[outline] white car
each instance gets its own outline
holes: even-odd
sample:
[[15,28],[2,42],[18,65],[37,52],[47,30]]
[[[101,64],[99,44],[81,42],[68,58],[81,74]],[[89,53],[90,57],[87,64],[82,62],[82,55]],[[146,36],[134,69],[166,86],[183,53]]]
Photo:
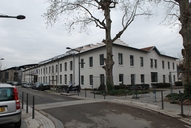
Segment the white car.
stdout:
[[15,128],[20,128],[21,126],[21,112],[20,101],[18,96],[18,92],[16,87],[9,84],[0,84],[0,124],[6,124],[13,123],[15,126]]

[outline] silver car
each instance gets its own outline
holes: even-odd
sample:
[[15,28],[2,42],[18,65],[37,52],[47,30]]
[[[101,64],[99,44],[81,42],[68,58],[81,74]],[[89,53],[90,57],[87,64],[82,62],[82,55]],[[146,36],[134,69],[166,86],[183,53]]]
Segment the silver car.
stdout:
[[20,101],[19,101],[17,88],[11,85],[7,84],[0,84],[0,124],[6,124],[13,123],[15,126],[15,128],[20,128],[21,126],[21,112]]

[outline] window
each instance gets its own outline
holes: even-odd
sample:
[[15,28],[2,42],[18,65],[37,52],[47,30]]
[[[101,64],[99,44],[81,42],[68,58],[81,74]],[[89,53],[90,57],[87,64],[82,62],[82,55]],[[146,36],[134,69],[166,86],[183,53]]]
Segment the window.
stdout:
[[119,65],[123,65],[123,54],[122,53],[118,53],[118,63]]
[[165,83],[166,82],[165,75],[163,75],[163,83]]
[[145,79],[144,74],[141,74],[141,84],[144,84],[145,83]]
[[130,66],[134,66],[134,56],[132,55],[130,55]]
[[54,66],[52,66],[52,73],[54,73]]
[[93,75],[90,75],[89,77],[90,85],[93,85]]
[[82,74],[81,79],[81,85],[84,85],[84,76]]
[[70,74],[70,82],[73,82],[73,76],[74,75]]
[[81,63],[79,64],[81,64],[81,68],[84,68],[84,59],[81,59]]
[[168,62],[168,69],[170,69],[170,62]]
[[73,70],[73,61],[70,61],[70,70]]
[[153,68],[153,59],[150,59],[150,67]]
[[140,57],[140,66],[143,67],[144,65],[143,57]]
[[93,67],[93,57],[89,57],[89,67]]
[[123,74],[119,74],[119,85],[123,85]]
[[60,84],[62,84],[62,75],[60,75]]
[[105,85],[105,79],[104,74],[100,74],[100,83],[101,85]]
[[135,85],[135,74],[131,74],[131,85]]
[[58,65],[56,65],[56,72],[58,72]]
[[100,65],[104,65],[104,54],[100,54]]
[[47,73],[47,66],[46,68],[46,75]]
[[162,68],[164,69],[165,68],[164,61],[162,61]]
[[67,84],[67,75],[65,73],[64,78],[65,84]]
[[156,59],[154,61],[155,65],[154,65],[156,69],[157,67],[157,60]]
[[5,88],[1,87],[3,88],[0,88],[0,101],[3,101],[14,100],[14,89],[12,88],[7,88],[9,87]]
[[158,73],[156,72],[151,72],[151,82],[158,82]]
[[173,64],[172,62],[173,70],[175,69],[175,65],[173,61]]
[[60,72],[62,72],[62,64],[60,64]]
[[64,63],[65,71],[67,71],[67,62]]

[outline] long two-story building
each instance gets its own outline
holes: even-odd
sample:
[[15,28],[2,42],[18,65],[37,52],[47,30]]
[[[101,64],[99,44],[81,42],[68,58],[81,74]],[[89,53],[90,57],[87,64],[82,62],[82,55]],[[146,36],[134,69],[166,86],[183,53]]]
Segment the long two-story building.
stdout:
[[[23,81],[32,82],[36,82],[49,83],[52,85],[67,85],[70,81],[79,84],[79,80],[82,88],[96,88],[100,86],[100,84],[105,84],[106,80],[105,70],[102,68],[105,64],[103,59],[106,58],[106,48],[104,43],[98,43],[96,44],[91,44],[76,48],[68,50],[65,54],[59,55],[41,62],[36,66],[23,70]],[[114,42],[113,47],[113,59],[115,63],[113,69],[114,85],[118,85],[122,84],[126,85],[135,84],[142,84],[161,83],[161,82],[174,84],[175,81],[177,81],[177,58],[161,54],[155,46],[139,49],[131,47],[119,39]],[[34,80],[34,76],[37,76],[38,80]]]

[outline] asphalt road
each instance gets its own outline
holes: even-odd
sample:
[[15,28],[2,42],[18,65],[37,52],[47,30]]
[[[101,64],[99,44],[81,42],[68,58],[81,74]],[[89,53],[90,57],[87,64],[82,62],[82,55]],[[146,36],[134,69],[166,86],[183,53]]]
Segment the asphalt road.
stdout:
[[46,109],[42,110],[52,115],[63,123],[64,127],[65,128],[187,128],[186,124],[174,118],[169,117],[164,115],[149,111],[143,110],[136,108],[120,104],[113,103],[107,102],[96,102],[98,103],[94,103],[75,105],[56,108]]
[[[29,97],[29,104],[32,103],[30,98],[35,94],[35,103],[37,107],[43,111],[51,115],[56,118],[62,122],[65,128],[188,128],[188,125],[182,122],[177,119],[173,118],[154,112],[137,108],[132,107],[125,105],[103,101],[96,101],[94,104],[94,99],[88,101],[92,101],[92,103],[88,102],[84,102],[87,100],[81,100],[73,98],[69,96],[61,95],[56,95],[51,93],[40,91],[33,90],[31,89],[19,88],[19,93],[24,92],[25,96],[27,92],[30,96]],[[26,101],[26,96],[25,99]]]

